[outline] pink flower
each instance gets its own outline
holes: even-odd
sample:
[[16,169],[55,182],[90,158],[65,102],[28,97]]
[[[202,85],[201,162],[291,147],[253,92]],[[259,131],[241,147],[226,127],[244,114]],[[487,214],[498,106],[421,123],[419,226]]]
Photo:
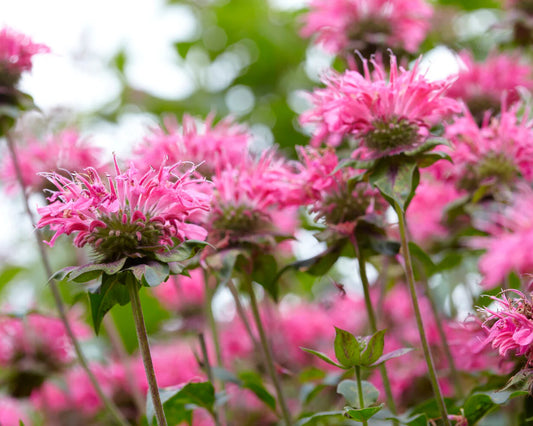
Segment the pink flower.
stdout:
[[247,127],[233,123],[232,118],[227,118],[214,125],[214,114],[209,115],[201,126],[196,121],[193,117],[185,114],[183,118],[183,124],[181,128],[171,116],[166,117],[164,121],[166,128],[154,128],[152,134],[145,138],[144,144],[135,150],[136,158],[135,163],[138,168],[145,170],[150,166],[157,169],[165,160],[170,163],[185,161],[190,161],[198,165],[200,171],[208,177],[217,172],[231,166],[238,166],[244,160],[248,159],[248,149],[251,139],[251,133]]
[[263,235],[270,235],[280,232],[273,219],[277,214],[282,212],[295,214],[294,206],[300,204],[302,198],[301,189],[296,171],[288,162],[276,156],[274,151],[265,151],[257,161],[248,161],[241,163],[239,167],[231,167],[221,171],[213,177],[214,191],[211,215],[208,220],[209,224],[210,238],[217,244],[224,246],[252,236]]
[[173,276],[165,283],[153,288],[153,292],[163,306],[167,309],[184,313],[197,310],[201,310],[204,302],[205,292],[205,286],[202,268],[189,271],[190,277],[182,276]]
[[325,140],[328,145],[336,146],[346,137],[350,136],[355,139],[356,149],[353,154],[354,158],[366,159],[392,155],[417,147],[426,140],[430,127],[453,113],[460,111],[459,102],[443,95],[453,80],[431,82],[418,72],[418,60],[410,72],[398,67],[395,56],[391,55],[390,78],[387,77],[383,67],[372,60],[375,70],[371,76],[368,66],[368,62],[364,60],[364,76],[355,71],[349,70],[342,75],[331,71],[324,81],[327,87],[315,90],[311,97],[314,108],[300,116],[300,122],[316,125],[311,143],[315,146]]
[[169,167],[162,166],[157,170],[150,170],[143,175],[132,165],[123,173],[115,162],[116,174],[107,178],[107,183],[103,182],[94,168],[87,168],[85,174],[77,173],[68,178],[56,173],[45,175],[58,189],[49,199],[50,204],[38,209],[41,218],[37,226],[41,228],[48,225],[55,233],[48,244],[53,245],[60,234],[75,234],[74,243],[78,248],[89,244],[104,261],[113,261],[125,257],[150,257],[154,254],[173,247],[177,241],[183,241],[187,239],[205,239],[207,231],[199,225],[187,222],[193,212],[209,210],[209,196],[198,189],[198,185],[204,181],[193,177],[195,168],[191,167],[182,174],[178,174],[179,163]]
[[432,179],[430,175],[424,175],[416,190],[416,194],[409,206],[406,213],[409,226],[409,231],[414,241],[418,244],[427,245],[438,240],[449,236],[450,230],[444,223],[444,212],[447,205],[460,197],[460,193],[452,183]]
[[465,50],[460,53],[460,58],[466,67],[459,72],[457,79],[449,89],[448,96],[465,101],[473,115],[477,118],[483,119],[483,112],[490,109],[497,112],[500,106],[500,101],[504,95],[509,105],[519,100],[518,88],[522,87],[529,90],[533,89],[533,67],[521,60],[520,55],[493,52],[482,62],[476,62],[471,52]]
[[12,86],[17,82],[22,72],[31,70],[32,66],[32,56],[39,53],[45,53],[49,52],[49,48],[42,44],[34,44],[29,37],[8,27],[6,27],[0,30],[0,86]]
[[351,53],[355,50],[364,51],[367,45],[388,46],[394,48],[404,49],[411,53],[416,52],[420,44],[424,39],[430,27],[430,20],[433,12],[431,6],[423,0],[312,0],[310,4],[310,10],[304,17],[305,25],[301,32],[302,36],[307,37],[317,35],[316,42],[321,44],[330,52],[336,54],[346,51]]
[[2,426],[20,426],[21,422],[25,425],[29,426],[32,424],[29,420],[29,417],[22,408],[18,400],[6,397],[2,397],[0,400],[0,417]]
[[500,116],[490,119],[487,115],[481,126],[477,125],[473,117],[469,112],[465,110],[465,115],[446,127],[446,137],[452,141],[453,145],[449,152],[453,160],[453,164],[442,162],[436,164],[432,170],[437,170],[437,174],[446,179],[454,180],[457,186],[467,190],[474,191],[481,185],[493,184],[501,186],[512,185],[521,177],[529,182],[533,182],[533,121],[524,118],[520,119],[517,116],[520,106],[516,104],[508,110],[504,103]]
[[514,196],[512,204],[490,214],[488,222],[479,220],[478,227],[489,233],[489,237],[478,237],[471,240],[471,246],[486,249],[479,262],[479,268],[483,276],[481,284],[485,289],[492,288],[502,283],[505,278],[512,272],[519,274],[533,273],[533,233],[533,191],[528,187],[522,186]]
[[530,299],[520,292],[516,290],[509,290],[508,292],[515,293],[518,297],[509,298],[504,292],[500,299],[491,296],[503,309],[496,311],[488,309],[483,310],[489,315],[483,325],[488,332],[485,343],[486,344],[490,343],[494,349],[498,349],[500,356],[505,357],[513,353],[516,357],[525,356],[529,366],[533,365],[533,354],[532,350],[533,336],[533,307]]
[[[68,128],[56,135],[49,136],[43,141],[35,139],[29,139],[25,145],[20,145],[16,147],[25,188],[32,192],[41,192],[46,186],[48,182],[39,172],[56,172],[62,175],[64,170],[81,171],[86,168],[98,164],[98,159],[101,154],[102,150],[87,143],[81,139],[77,131]],[[10,156],[5,156],[0,168],[0,176],[5,182],[8,191],[13,192],[18,186],[16,172]]]
[[358,219],[366,215],[375,214],[383,214],[387,207],[383,198],[379,196],[379,192],[371,188],[369,184],[362,182],[356,185],[350,190],[349,180],[358,174],[353,168],[347,167],[335,170],[340,163],[334,150],[330,148],[320,151],[311,148],[305,149],[300,147],[298,151],[302,162],[301,179],[307,199],[306,203],[311,204],[311,212],[316,213],[316,219],[324,219],[328,225],[340,230],[345,230],[348,234],[352,233]]

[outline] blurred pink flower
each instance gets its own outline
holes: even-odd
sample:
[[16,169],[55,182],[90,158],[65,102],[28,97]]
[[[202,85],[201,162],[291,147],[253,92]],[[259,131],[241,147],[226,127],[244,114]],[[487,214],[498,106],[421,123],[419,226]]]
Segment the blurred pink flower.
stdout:
[[113,261],[125,257],[150,257],[155,252],[171,248],[179,241],[190,239],[205,239],[207,232],[202,226],[187,222],[192,212],[209,210],[209,195],[198,190],[197,185],[204,181],[194,177],[194,167],[190,167],[183,173],[179,174],[179,163],[169,167],[162,166],[157,170],[151,170],[142,175],[132,164],[125,172],[121,172],[115,162],[116,176],[108,177],[106,185],[94,168],[87,168],[85,174],[78,173],[68,178],[55,173],[45,175],[59,189],[48,199],[51,204],[37,209],[41,217],[37,226],[41,228],[48,225],[55,233],[48,244],[53,245],[61,233],[68,235],[75,233],[74,243],[78,248],[89,244],[104,261]]
[[[55,172],[62,174],[67,170],[80,172],[87,167],[96,167],[99,163],[98,159],[101,154],[102,150],[82,140],[76,130],[66,129],[56,135],[49,136],[42,141],[37,139],[30,139],[24,144],[16,145],[23,180],[26,190],[32,192],[41,192],[48,184],[47,179],[38,173],[43,172]],[[11,157],[6,154],[0,166],[0,177],[4,182],[8,191],[13,192],[19,188],[16,172]]]
[[[517,357],[526,356],[528,366],[533,366],[533,306],[531,300],[524,294],[516,290],[509,290],[502,294],[501,298],[491,297],[494,300],[503,308],[496,311],[489,309],[483,310],[489,315],[483,325],[488,332],[485,342],[486,344],[490,343],[493,348],[498,349],[500,356],[505,357],[508,355],[513,355]],[[519,297],[507,297],[513,293]]]
[[0,417],[2,426],[20,426],[21,423],[27,426],[31,426],[30,417],[25,411],[19,401],[20,400],[13,399],[6,397],[0,397]]
[[320,151],[316,149],[299,147],[298,152],[302,163],[301,178],[306,199],[304,202],[311,205],[311,212],[317,214],[316,219],[323,219],[328,225],[340,230],[344,230],[351,234],[359,218],[372,214],[383,214],[388,206],[377,190],[372,189],[370,185],[364,182],[359,183],[349,190],[349,179],[359,174],[353,168],[347,167],[335,170],[339,164],[338,158],[332,147]]
[[204,303],[205,291],[205,284],[202,269],[189,270],[190,277],[181,275],[177,276],[171,276],[168,281],[156,287],[152,288],[154,294],[160,302],[166,309],[174,311],[186,312],[201,309]]
[[323,45],[326,50],[334,54],[338,54],[347,51],[351,53],[355,50],[364,50],[367,44],[403,49],[411,53],[416,52],[420,44],[424,39],[430,27],[430,21],[433,11],[431,6],[425,0],[312,0],[310,4],[310,10],[304,17],[305,26],[300,30],[303,37],[317,36],[315,42]]
[[446,137],[452,141],[452,149],[444,148],[451,156],[453,163],[443,162],[436,163],[431,169],[438,177],[454,181],[459,188],[475,191],[480,185],[493,184],[507,186],[513,186],[520,176],[529,182],[533,182],[533,121],[526,118],[528,113],[522,118],[516,117],[522,105],[516,104],[508,109],[504,104],[500,115],[489,120],[488,114],[480,127],[468,110],[463,117],[458,118],[451,124],[446,127]]
[[0,86],[12,86],[17,82],[22,72],[31,70],[32,66],[32,56],[39,53],[45,53],[49,52],[49,48],[42,44],[33,43],[29,37],[8,27],[5,27],[0,30]]
[[477,226],[488,233],[488,237],[478,237],[471,239],[471,247],[486,249],[479,262],[479,268],[483,278],[480,284],[486,289],[492,288],[502,283],[512,271],[518,274],[533,273],[533,232],[533,191],[529,187],[521,186],[515,194],[511,205],[502,206],[500,211],[493,212],[484,220],[478,220]]
[[296,214],[294,207],[301,203],[302,193],[296,168],[286,161],[276,155],[274,151],[270,150],[264,152],[257,161],[243,163],[238,167],[231,167],[217,173],[213,178],[214,191],[211,214],[208,220],[208,227],[212,241],[222,247],[259,235],[266,235],[279,234],[280,230],[274,220],[279,213]]
[[250,131],[246,126],[234,123],[231,118],[226,118],[214,125],[214,114],[209,115],[203,124],[198,124],[194,117],[184,114],[183,119],[183,125],[179,126],[174,117],[169,116],[164,119],[165,128],[154,128],[152,134],[146,137],[143,144],[135,150],[135,163],[138,168],[144,171],[150,167],[158,169],[163,162],[172,163],[183,161],[190,161],[198,165],[199,171],[209,177],[216,173],[228,167],[237,166],[248,159],[248,147],[252,137]]
[[483,112],[490,109],[497,113],[503,96],[509,105],[519,100],[519,94],[517,90],[520,87],[529,90],[533,89],[533,67],[522,60],[521,56],[513,53],[491,53],[483,62],[476,62],[471,52],[465,50],[460,53],[459,58],[464,64],[464,68],[459,71],[457,79],[447,92],[448,96],[463,100],[468,106],[473,115],[477,118],[483,118]]
[[301,115],[300,120],[303,124],[310,123],[315,126],[311,144],[316,146],[325,140],[328,145],[336,146],[348,135],[356,139],[357,147],[352,156],[355,158],[368,159],[397,154],[403,151],[415,148],[425,141],[429,133],[429,128],[452,114],[460,111],[460,104],[455,100],[445,96],[444,93],[451,84],[453,80],[430,81],[418,72],[419,62],[416,62],[412,70],[407,71],[397,65],[395,56],[391,55],[390,78],[376,61],[372,60],[375,70],[370,74],[367,60],[364,60],[364,75],[350,69],[343,74],[332,72],[323,80],[327,87],[323,89],[317,89],[310,96],[314,108]]

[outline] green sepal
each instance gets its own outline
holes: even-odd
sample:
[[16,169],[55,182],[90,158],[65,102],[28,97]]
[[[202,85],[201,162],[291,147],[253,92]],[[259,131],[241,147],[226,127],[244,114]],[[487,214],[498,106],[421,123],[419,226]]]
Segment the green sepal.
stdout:
[[361,361],[361,343],[349,332],[336,327],[335,326],[336,336],[334,342],[334,348],[336,357],[340,364],[347,368],[348,368],[360,365]]
[[382,356],[384,348],[384,342],[385,330],[380,330],[373,334],[368,341],[366,345],[360,356],[360,365],[367,367],[373,364]]

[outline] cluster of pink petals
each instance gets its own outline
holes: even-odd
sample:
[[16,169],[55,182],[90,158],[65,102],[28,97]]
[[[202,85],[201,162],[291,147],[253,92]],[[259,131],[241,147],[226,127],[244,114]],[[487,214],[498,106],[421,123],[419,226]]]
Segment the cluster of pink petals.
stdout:
[[[351,233],[355,224],[357,212],[361,216],[374,213],[379,214],[383,213],[386,208],[384,200],[379,196],[379,192],[364,183],[359,184],[349,195],[348,186],[349,179],[357,175],[358,171],[350,167],[346,167],[336,170],[339,160],[333,148],[327,148],[323,150],[318,150],[310,147],[306,149],[300,146],[298,151],[302,165],[301,174],[304,196],[304,204],[311,204],[311,212],[317,213],[319,218],[325,218],[327,222],[333,213],[348,209],[352,206],[356,210],[359,198],[361,205],[366,205],[365,212],[347,211],[339,223],[327,223],[331,226],[347,230]],[[365,189],[360,191],[361,186]],[[341,226],[350,224],[352,226]]]
[[0,30],[0,67],[7,67],[10,72],[21,73],[24,71],[30,71],[32,67],[32,56],[39,53],[45,53],[49,52],[49,48],[42,44],[33,43],[29,37],[8,27],[6,27]]
[[29,416],[28,416],[19,400],[6,397],[0,397],[0,417],[2,426],[19,426],[22,424],[29,426],[32,424],[29,420]]
[[[523,186],[514,194],[513,203],[491,214],[488,220],[479,220],[478,227],[489,233],[488,237],[478,237],[471,240],[471,245],[476,248],[486,249],[479,262],[479,269],[483,276],[481,284],[486,290],[502,283],[512,271],[518,274],[533,273],[533,233],[533,192],[529,187]],[[511,255],[501,255],[506,253]]]
[[[235,167],[229,167],[216,174],[213,178],[214,191],[213,196],[212,208],[208,226],[213,235],[217,234],[216,241],[222,235],[229,236],[233,230],[224,228],[225,224],[234,220],[233,215],[238,215],[243,219],[258,219],[268,227],[280,228],[274,223],[273,218],[279,218],[278,213],[285,211],[291,214],[295,213],[294,206],[300,205],[302,197],[301,187],[296,169],[292,164],[277,156],[275,151],[267,150],[255,161],[246,161]],[[249,229],[251,234],[257,230]],[[288,219],[290,223],[294,223],[293,219]],[[269,231],[264,228],[260,230]]]
[[189,161],[200,165],[199,169],[209,175],[213,174],[228,167],[240,165],[248,156],[248,147],[252,138],[249,129],[245,126],[234,123],[231,118],[224,119],[214,125],[214,115],[210,114],[201,125],[192,116],[184,115],[181,128],[176,122],[175,118],[169,116],[164,119],[165,128],[154,128],[152,134],[146,137],[143,144],[135,150],[135,164],[139,169],[144,170],[149,167],[158,169],[164,161],[171,163],[183,161]]
[[[24,185],[27,191],[39,192],[47,185],[47,181],[39,172],[57,172],[61,174],[62,170],[81,171],[88,167],[97,165],[102,152],[100,148],[93,146],[81,139],[77,130],[67,129],[55,135],[50,136],[42,141],[37,139],[30,139],[24,144],[17,145],[17,151]],[[13,192],[18,186],[16,171],[11,157],[6,155],[0,167],[0,176],[8,191]]]
[[[74,360],[74,350],[63,324],[60,319],[30,312],[24,319],[8,316],[0,318],[0,366],[16,368],[12,364],[23,359],[28,360],[42,360],[44,355],[50,360],[49,365],[62,366]],[[73,322],[71,318],[70,323],[76,336],[81,337],[89,337],[88,327],[78,321]]]
[[[404,120],[418,129],[419,141],[423,142],[431,126],[452,114],[460,111],[460,104],[455,100],[445,96],[445,92],[452,83],[451,79],[436,81],[430,81],[418,72],[418,60],[411,71],[398,67],[395,56],[391,55],[390,74],[389,79],[383,67],[372,59],[375,71],[371,74],[368,67],[368,62],[364,60],[364,75],[352,70],[339,74],[332,71],[324,80],[327,88],[317,89],[309,96],[314,107],[300,116],[300,120],[302,124],[310,123],[315,126],[311,144],[316,146],[325,140],[328,145],[337,146],[345,136],[352,136],[360,142],[360,146],[354,153],[355,157],[366,158],[396,153],[369,152],[364,140],[365,135],[377,129],[375,122],[392,123]],[[402,146],[399,151],[406,148]]]
[[496,311],[489,309],[484,310],[489,316],[483,325],[488,332],[485,343],[490,344],[494,349],[498,349],[500,356],[505,357],[509,355],[513,355],[517,357],[526,356],[528,365],[533,365],[533,306],[531,300],[527,298],[524,294],[516,290],[509,290],[508,293],[514,293],[519,297],[508,297],[506,293],[502,294],[501,298],[491,297],[503,308]]
[[410,235],[417,244],[426,246],[437,240],[447,237],[450,233],[450,229],[444,225],[444,215],[446,206],[450,203],[459,198],[461,194],[452,183],[444,181],[437,180],[428,175],[424,175],[416,190],[416,194],[410,204],[406,212]]
[[[150,170],[142,174],[132,164],[125,172],[121,172],[115,162],[116,172],[115,176],[108,176],[106,184],[94,168],[87,168],[84,174],[78,173],[69,178],[56,173],[48,174],[47,178],[59,189],[48,198],[49,204],[38,209],[41,218],[38,223],[38,227],[50,226],[55,233],[48,244],[52,245],[61,234],[69,235],[75,232],[74,244],[79,247],[89,244],[96,248],[101,244],[102,240],[95,240],[94,231],[98,228],[106,228],[105,219],[117,219],[124,223],[135,223],[142,227],[153,222],[160,226],[159,244],[162,249],[172,247],[176,240],[183,241],[187,239],[205,239],[207,232],[202,226],[187,222],[189,216],[196,211],[209,211],[210,196],[197,188],[197,184],[204,181],[194,178],[194,168],[190,167],[183,174],[179,174],[180,163],[168,167],[162,166],[157,170]],[[142,239],[139,231],[137,238]]]
[[488,114],[480,127],[467,109],[463,117],[458,118],[451,124],[446,127],[446,137],[452,141],[452,148],[449,152],[454,163],[441,162],[437,163],[432,170],[437,171],[438,177],[458,182],[471,172],[486,159],[495,155],[502,159],[506,159],[511,167],[515,168],[517,173],[529,182],[533,182],[533,121],[527,118],[527,111],[523,118],[517,117],[521,104],[516,104],[508,109],[504,104],[500,115],[491,119]]
[[153,288],[154,294],[163,306],[168,310],[182,312],[197,309],[203,306],[205,295],[205,286],[202,268],[189,271],[190,277],[181,275],[170,277],[168,281],[158,286]]
[[472,53],[468,51],[462,51],[459,56],[465,67],[459,73],[457,79],[449,89],[448,96],[464,100],[469,106],[472,101],[483,99],[491,100],[496,107],[504,95],[509,104],[519,101],[519,94],[516,89],[521,87],[529,90],[533,89],[533,67],[522,61],[520,55],[503,53],[492,53],[482,62],[475,62]]
[[307,37],[317,35],[316,42],[321,44],[331,53],[337,54],[350,47],[350,32],[353,30],[357,31],[359,26],[364,25],[364,28],[372,34],[372,23],[376,22],[378,32],[384,24],[388,29],[385,40],[377,39],[375,43],[394,48],[400,48],[412,53],[416,52],[420,44],[424,39],[429,29],[430,21],[433,11],[430,5],[424,0],[312,0],[310,4],[310,10],[304,17],[305,25],[301,31],[302,36]]

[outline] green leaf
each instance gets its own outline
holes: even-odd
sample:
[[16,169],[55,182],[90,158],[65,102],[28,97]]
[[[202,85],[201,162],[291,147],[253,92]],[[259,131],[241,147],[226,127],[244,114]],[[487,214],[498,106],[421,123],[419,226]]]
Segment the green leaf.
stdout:
[[468,421],[468,425],[473,425],[498,406],[507,403],[510,399],[529,394],[527,391],[516,391],[512,392],[506,391],[497,391],[493,392],[476,393],[468,397],[464,405],[464,414]]
[[380,330],[372,335],[365,348],[361,355],[361,366],[369,366],[373,364],[382,356],[384,347],[384,342],[385,330]]
[[[337,387],[337,393],[341,394],[346,400],[349,405],[356,408],[360,408],[359,395],[358,387],[356,381],[347,379],[340,382]],[[368,381],[363,380],[361,383],[362,387],[364,403],[365,407],[369,407],[375,404],[379,397],[379,392],[377,388]]]
[[92,263],[80,266],[67,267],[59,270],[51,277],[60,281],[67,279],[74,282],[81,283],[92,280],[98,277],[103,273],[110,275],[117,274],[123,267],[127,259],[128,258],[122,258],[116,261],[105,263]]
[[238,375],[238,377],[242,382],[241,386],[252,391],[252,392],[274,412],[276,411],[276,400],[274,396],[265,388],[262,382],[261,376],[254,372],[249,371],[247,372],[243,372]]
[[360,344],[356,338],[349,332],[336,327],[335,326],[336,335],[334,343],[334,348],[336,357],[340,364],[348,368],[360,365],[361,359],[361,349]]
[[377,406],[357,409],[350,407],[345,407],[345,413],[355,420],[361,422],[365,421],[369,419],[383,408],[384,404],[382,404]]
[[106,313],[116,304],[124,305],[130,302],[129,294],[125,280],[131,277],[129,273],[109,275],[103,273],[100,287],[93,292],[89,293],[89,297],[94,328],[96,334],[98,334],[101,322]]
[[210,244],[205,241],[193,240],[186,240],[171,250],[160,253],[155,254],[156,259],[162,262],[166,263],[175,262],[179,262],[187,260],[193,257],[202,249],[206,246]]
[[393,206],[397,203],[404,212],[405,212],[414,194],[419,181],[419,174],[417,162],[404,156],[399,156],[393,161],[384,160],[380,161],[370,175],[370,183],[377,188],[386,200]]
[[328,363],[342,369],[346,369],[348,368],[334,361],[325,354],[321,352],[306,348],[301,347],[299,348],[306,352],[316,356]]
[[414,271],[416,280],[426,279],[432,276],[437,270],[436,266],[430,257],[426,253],[423,249],[411,240],[408,244],[410,253],[415,261],[414,264],[415,266]]
[[152,287],[156,286],[167,280],[169,276],[170,269],[168,264],[155,261],[148,261],[148,262],[133,266],[126,269],[131,271],[137,280],[143,284],[141,285]]
[[263,254],[254,258],[254,263],[252,273],[252,280],[261,285],[276,303],[278,301],[279,291],[278,280],[276,280],[277,272],[277,263],[273,255],[267,254]]
[[415,349],[413,348],[401,348],[399,349],[398,349],[383,355],[378,358],[375,362],[368,366],[372,367],[375,367],[391,359],[393,359],[402,356],[407,353]]
[[434,137],[428,139],[421,145],[412,150],[404,151],[404,155],[411,157],[419,156],[419,154],[424,154],[436,147],[442,145],[451,146],[448,140],[444,138],[440,137]]
[[400,422],[401,424],[409,426],[427,426],[429,423],[430,425],[429,420],[427,415],[423,413],[424,414],[419,414],[412,417],[404,415],[395,417],[387,417],[386,420],[395,420]]
[[432,151],[434,152],[425,153],[418,157],[417,161],[419,168],[425,168],[430,166],[440,160],[445,160],[451,162],[453,162],[452,158],[446,153],[438,151]]
[[358,160],[352,159],[342,159],[336,167],[331,174],[335,174],[336,173],[340,170],[344,168],[349,167],[355,169],[369,169],[373,167],[375,163],[375,160],[365,161]]
[[344,417],[344,411],[328,411],[326,412],[319,412],[303,418],[297,421],[296,426],[309,426],[317,424],[316,422],[321,420],[330,418],[336,422],[333,424],[338,424]]

